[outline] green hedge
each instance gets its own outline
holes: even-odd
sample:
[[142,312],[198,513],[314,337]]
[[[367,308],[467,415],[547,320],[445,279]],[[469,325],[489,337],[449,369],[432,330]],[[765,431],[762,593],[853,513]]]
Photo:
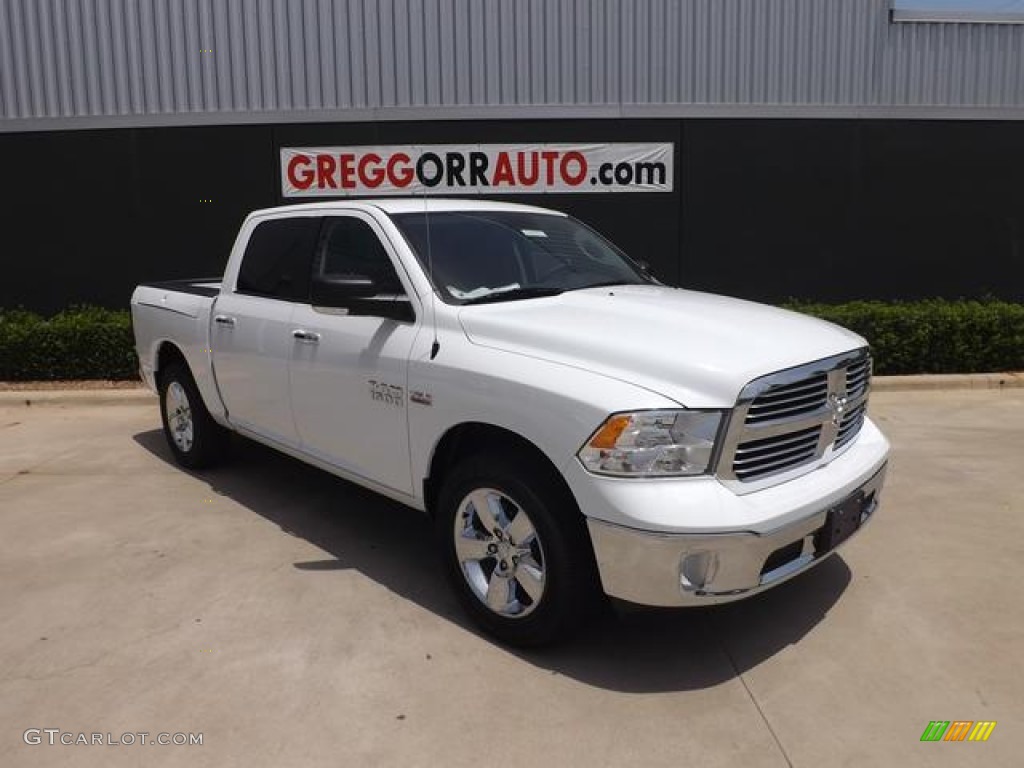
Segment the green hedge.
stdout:
[[862,335],[872,346],[875,374],[995,372],[1024,370],[1024,305],[993,300],[978,301],[933,299],[913,302],[853,302],[835,305],[818,304],[793,301],[787,304],[788,308],[828,320]]
[[0,381],[104,379],[124,380],[137,378],[138,363],[135,353],[130,314],[127,310],[109,310],[92,307],[73,307],[47,319],[23,310],[0,310]]
[[[872,344],[876,374],[979,372],[1024,370],[1024,305],[997,301],[962,301],[932,300],[913,302],[856,302],[834,305],[790,301],[786,307],[834,322],[862,335]],[[138,373],[129,311],[76,306],[48,319],[20,310],[0,310],[0,380],[135,379]]]

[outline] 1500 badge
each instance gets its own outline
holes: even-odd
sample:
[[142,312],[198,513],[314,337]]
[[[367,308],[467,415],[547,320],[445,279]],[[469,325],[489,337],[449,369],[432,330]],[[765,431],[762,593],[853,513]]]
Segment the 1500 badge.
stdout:
[[404,391],[402,387],[391,385],[373,380],[369,380],[370,393],[373,401],[382,403],[398,407],[404,407]]

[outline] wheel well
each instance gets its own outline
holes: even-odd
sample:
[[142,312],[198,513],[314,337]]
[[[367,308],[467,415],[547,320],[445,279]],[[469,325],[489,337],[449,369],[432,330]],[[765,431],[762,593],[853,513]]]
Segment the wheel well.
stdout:
[[160,372],[173,362],[179,361],[187,365],[184,355],[176,345],[166,340],[159,345],[156,361],[155,378],[159,381]]
[[435,448],[427,476],[423,482],[424,499],[428,513],[433,515],[445,475],[465,457],[485,453],[511,453],[534,464],[537,471],[546,473],[570,499],[575,499],[561,473],[544,452],[533,443],[515,432],[485,423],[470,422],[457,425],[449,429],[442,437]]

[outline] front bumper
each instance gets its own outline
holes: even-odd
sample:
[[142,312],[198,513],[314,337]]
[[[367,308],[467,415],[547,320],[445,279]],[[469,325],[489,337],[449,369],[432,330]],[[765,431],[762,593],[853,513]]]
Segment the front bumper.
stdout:
[[[739,498],[710,478],[717,488],[701,483],[675,485],[675,513],[648,504],[639,508],[646,526],[643,530],[628,524],[641,522],[623,502],[629,497],[607,492],[590,494],[590,499],[616,500],[616,509],[604,509],[606,519],[590,514],[587,521],[605,593],[635,603],[659,606],[706,605],[740,599],[777,585],[822,561],[839,547],[829,547],[819,532],[825,525],[829,510],[857,494],[862,494],[861,529],[877,509],[887,467],[888,443],[869,422],[851,450],[811,475]],[[740,530],[728,525],[708,526],[708,506],[710,502],[719,520],[746,518]],[[643,489],[640,501],[668,501],[664,489]],[[694,496],[703,506],[687,515]],[[662,523],[660,531],[649,524],[653,518]]]

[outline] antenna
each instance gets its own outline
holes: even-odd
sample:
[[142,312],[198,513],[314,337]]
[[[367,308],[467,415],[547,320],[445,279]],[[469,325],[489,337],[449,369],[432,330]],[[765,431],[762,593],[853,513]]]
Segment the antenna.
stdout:
[[434,360],[439,351],[439,345],[437,329],[436,306],[436,288],[433,269],[432,258],[432,247],[430,225],[430,218],[429,207],[427,201],[427,188],[424,184],[423,196],[425,225],[426,233],[426,241],[428,273],[431,295],[431,313],[433,333],[433,340],[430,353],[430,360]]

